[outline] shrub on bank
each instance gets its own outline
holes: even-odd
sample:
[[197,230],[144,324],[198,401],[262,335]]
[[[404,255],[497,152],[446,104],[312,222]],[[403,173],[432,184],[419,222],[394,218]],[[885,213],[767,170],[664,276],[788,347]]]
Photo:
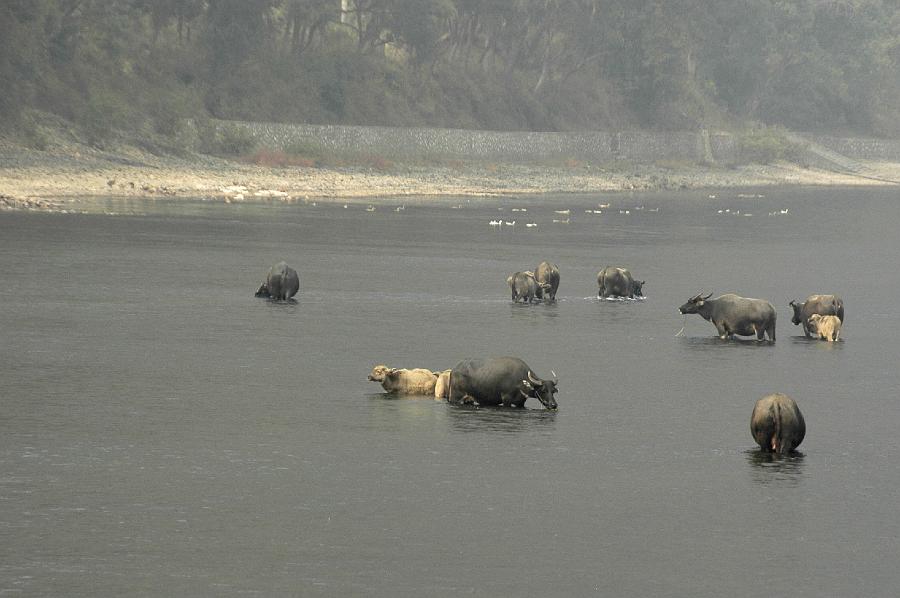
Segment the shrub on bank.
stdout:
[[753,163],[768,164],[782,160],[794,162],[800,162],[804,148],[802,144],[792,142],[779,129],[772,127],[763,127],[745,132],[738,137],[738,153],[739,161],[743,163]]

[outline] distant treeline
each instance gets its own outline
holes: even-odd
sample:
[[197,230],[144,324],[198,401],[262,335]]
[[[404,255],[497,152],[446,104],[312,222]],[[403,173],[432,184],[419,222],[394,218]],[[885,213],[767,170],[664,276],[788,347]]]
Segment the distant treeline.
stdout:
[[756,123],[806,130],[876,135],[900,135],[900,3],[896,0],[0,0],[0,129],[27,130],[30,108],[55,114],[77,124],[100,141],[110,129],[149,130],[176,137],[181,121],[210,118],[264,121],[523,130],[586,130],[726,128]]

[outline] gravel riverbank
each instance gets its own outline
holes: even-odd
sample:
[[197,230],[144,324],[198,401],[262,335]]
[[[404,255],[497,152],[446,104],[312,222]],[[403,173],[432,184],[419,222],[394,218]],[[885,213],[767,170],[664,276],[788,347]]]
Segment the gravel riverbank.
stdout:
[[445,165],[415,165],[389,164],[379,169],[359,167],[303,167],[269,168],[200,155],[184,157],[160,156],[127,145],[107,152],[80,145],[60,146],[43,152],[30,149],[0,141],[0,208],[60,211],[74,209],[87,198],[173,198],[198,199],[228,203],[258,201],[340,201],[344,202],[421,201],[441,197],[495,197],[550,193],[555,194],[717,188],[759,187],[777,185],[832,186],[883,185],[900,180],[900,163],[866,162],[864,176],[831,172],[785,163],[728,168],[699,166],[687,164],[594,166],[581,163],[550,165],[483,163],[456,163]]

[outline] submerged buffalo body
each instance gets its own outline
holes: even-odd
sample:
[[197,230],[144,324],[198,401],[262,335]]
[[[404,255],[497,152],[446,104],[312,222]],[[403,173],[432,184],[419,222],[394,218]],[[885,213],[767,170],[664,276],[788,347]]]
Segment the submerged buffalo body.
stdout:
[[534,275],[536,282],[540,288],[540,292],[544,298],[550,301],[555,301],[556,296],[560,281],[560,273],[557,265],[544,261],[539,264],[535,270]]
[[601,298],[616,297],[632,298],[637,297],[642,297],[642,287],[645,281],[639,281],[635,280],[630,271],[624,268],[610,266],[605,268],[598,273],[597,281],[599,288],[598,296]]
[[698,293],[678,309],[683,314],[696,314],[713,323],[721,339],[731,338],[735,335],[748,336],[755,335],[760,342],[767,334],[770,342],[775,342],[776,312],[771,303],[765,300],[740,297],[734,294],[726,294],[714,299],[710,299],[711,294],[703,297]]
[[809,325],[809,319],[814,314],[819,314],[824,316],[833,315],[838,317],[843,324],[844,318],[844,304],[840,297],[833,295],[810,295],[802,304],[794,300],[789,303],[793,310],[792,323],[795,325],[802,325],[804,333],[807,337],[812,336]]
[[541,297],[541,290],[532,272],[517,272],[507,278],[507,284],[510,286],[512,302],[517,302],[521,299],[524,303],[529,303]]
[[295,270],[282,261],[272,266],[268,272],[266,282],[256,291],[255,296],[270,298],[274,300],[285,300],[290,299],[299,291],[299,275]]
[[783,393],[774,393],[761,398],[755,405],[751,418],[751,432],[754,439],[763,451],[781,454],[790,452],[796,449],[804,439],[806,428],[804,419],[795,401]]
[[528,398],[537,398],[547,409],[557,409],[557,403],[554,396],[557,391],[558,381],[555,377],[551,380],[540,379],[523,360],[513,357],[502,357],[486,359],[470,359],[459,362],[450,372],[450,403],[460,403],[472,400],[481,405],[497,405],[523,407]]

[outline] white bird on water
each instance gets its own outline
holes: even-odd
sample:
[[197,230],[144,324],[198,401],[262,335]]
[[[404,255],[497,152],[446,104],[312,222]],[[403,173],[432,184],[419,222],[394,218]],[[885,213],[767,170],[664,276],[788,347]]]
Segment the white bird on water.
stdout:
[[516,225],[516,221],[514,220],[512,221],[508,221],[504,223],[508,226],[514,226]]
[[501,220],[491,220],[489,223],[490,226],[495,226],[493,227],[499,226],[503,224],[503,221]]
[[538,226],[536,223],[532,222],[528,223],[526,223],[525,227],[530,228],[536,227]]

